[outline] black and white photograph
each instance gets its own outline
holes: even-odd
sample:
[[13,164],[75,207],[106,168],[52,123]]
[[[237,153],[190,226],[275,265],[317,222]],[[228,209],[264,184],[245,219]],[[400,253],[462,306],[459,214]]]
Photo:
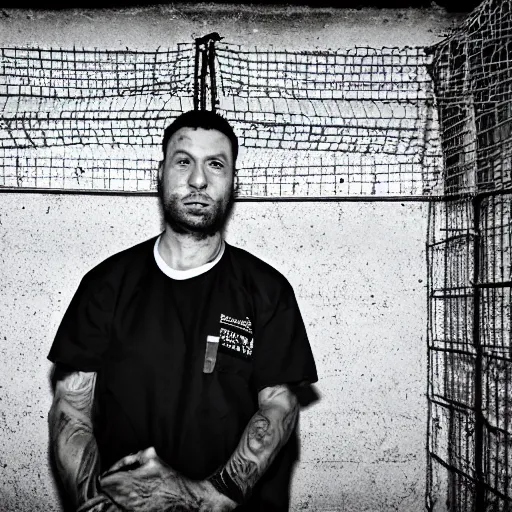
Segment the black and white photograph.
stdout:
[[0,512],[512,512],[512,0],[283,0],[168,2],[160,0],[7,0],[0,5]]

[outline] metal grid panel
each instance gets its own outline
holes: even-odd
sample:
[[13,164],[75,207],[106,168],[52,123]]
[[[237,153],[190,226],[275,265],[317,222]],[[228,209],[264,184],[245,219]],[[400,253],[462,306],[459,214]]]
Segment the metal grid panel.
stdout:
[[443,350],[451,349],[464,351],[469,354],[474,354],[473,343],[473,326],[472,322],[474,295],[473,284],[474,260],[474,246],[475,234],[473,228],[473,213],[471,201],[461,200],[448,203],[438,203],[430,206],[429,229],[429,276],[431,304],[429,330],[432,348]]
[[97,98],[138,95],[147,93],[158,94],[166,94],[172,91],[189,90],[194,71],[190,69],[192,45],[181,45],[176,49],[169,49],[147,52],[76,49],[71,50],[34,48],[0,48],[0,75],[2,79],[0,86],[0,96],[22,96],[32,98]]
[[218,110],[233,123],[243,146],[239,165],[238,196],[266,197],[395,196],[434,195],[441,180],[441,151],[437,133],[437,120],[431,80],[427,71],[431,58],[422,48],[357,48],[335,51],[299,52],[252,50],[229,44],[220,44],[216,46],[218,101]]
[[0,48],[0,187],[71,190],[148,192],[155,189],[155,175],[161,155],[160,145],[163,128],[182,111],[192,109],[194,85],[194,44],[183,44],[172,50],[159,50],[152,52],[44,49],[36,48]]
[[437,479],[432,481],[431,487],[436,491],[429,494],[427,501],[426,511],[442,511],[449,510],[452,512],[475,512],[473,505],[475,501],[475,482],[470,478],[449,468],[440,460],[434,459],[432,463],[433,467],[433,473]]
[[[432,507],[435,502],[447,502],[450,511],[470,511],[474,505],[476,472],[474,467],[475,453],[474,433],[475,417],[475,378],[477,355],[473,342],[474,289],[473,284],[475,234],[473,230],[473,210],[471,200],[465,200],[431,204],[429,211],[428,250],[429,327],[428,331],[429,373],[428,393],[429,407],[427,506]],[[438,483],[446,480],[446,489]]]
[[498,501],[502,501],[511,506],[512,486],[512,433],[510,415],[503,412],[512,409],[511,389],[512,375],[512,367],[509,360],[495,355],[484,356],[483,370],[484,374],[484,416],[485,420],[484,431],[484,473],[487,486],[486,492],[488,501],[488,510],[505,510],[492,508],[490,497],[494,496]]
[[[474,458],[474,445],[471,433],[474,429],[474,416],[473,412],[467,409],[447,406],[439,403],[433,403],[433,423],[434,427],[432,431],[431,450],[437,461],[443,461],[446,467],[453,470],[456,473],[465,476],[468,480],[473,481],[475,477],[472,467]],[[451,503],[455,504],[468,504],[463,500],[456,499],[456,493],[452,493]]]
[[[461,232],[467,232],[472,239],[468,248],[473,247],[467,287],[470,305],[465,312],[466,320],[448,297],[439,308],[450,316],[449,325],[462,322],[469,330],[457,334],[458,344],[464,346],[469,341],[470,352],[475,354],[472,387],[468,386],[461,391],[468,394],[459,401],[472,405],[475,421],[472,427],[473,458],[466,476],[474,479],[474,498],[467,509],[479,512],[512,510],[511,465],[511,421],[512,407],[510,391],[512,373],[511,328],[512,288],[511,253],[512,121],[512,69],[510,65],[512,46],[512,0],[485,0],[454,34],[435,48],[432,72],[439,109],[442,146],[445,165],[445,193],[448,197],[463,194],[473,198],[466,201],[473,214],[460,222]],[[457,280],[457,253],[445,242],[440,259],[448,262],[441,271],[445,280]],[[452,381],[451,374],[431,374],[431,379],[441,379],[431,389],[449,388]],[[430,454],[428,482],[435,482],[436,455]],[[434,485],[429,483],[426,503],[432,503],[439,496]],[[449,478],[459,478],[459,467],[448,468]],[[437,206],[450,215],[454,201]],[[430,404],[430,433],[435,427],[434,408]],[[453,501],[453,492],[450,496],[449,510],[460,510],[459,504]],[[430,316],[436,326],[436,308],[433,298]],[[465,453],[465,447],[454,443],[453,449]],[[436,250],[432,238],[429,242],[429,253]],[[432,365],[436,368],[437,363],[430,348]],[[449,464],[449,457],[445,455],[441,463]],[[459,366],[456,374],[462,374]]]
[[[428,256],[430,302],[429,307],[429,454],[427,488],[427,506],[446,498],[449,510],[474,510],[478,512],[507,511],[512,508],[512,346],[511,342],[512,286],[511,252],[512,244],[512,194],[498,194],[489,196],[430,205]],[[471,493],[461,482],[461,476],[474,483]],[[447,480],[447,489],[441,489],[438,483],[443,475]]]
[[512,186],[512,108],[510,100],[512,88],[512,69],[510,65],[512,48],[512,20],[510,0],[487,0],[474,12],[457,32],[436,48],[433,66],[433,73],[439,110],[445,165],[447,194],[505,189]]
[[484,470],[486,488],[487,510],[505,510],[512,507],[512,358],[511,329],[512,298],[511,277],[512,223],[511,214],[512,194],[504,194],[483,199],[480,205],[481,235],[481,245],[479,286],[482,288],[480,305],[481,341],[483,354],[482,373],[483,398],[482,405],[484,428],[483,436]]

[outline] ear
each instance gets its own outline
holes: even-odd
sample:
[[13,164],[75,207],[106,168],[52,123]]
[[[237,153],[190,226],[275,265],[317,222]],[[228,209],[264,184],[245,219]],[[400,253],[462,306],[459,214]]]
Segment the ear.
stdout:
[[159,164],[158,171],[158,180],[160,181],[162,179],[164,166],[165,160],[161,160]]

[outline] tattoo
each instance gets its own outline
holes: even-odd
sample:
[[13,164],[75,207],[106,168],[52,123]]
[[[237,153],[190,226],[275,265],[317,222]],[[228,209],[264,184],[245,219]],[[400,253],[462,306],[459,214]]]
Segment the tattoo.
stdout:
[[257,480],[259,476],[258,471],[258,466],[256,462],[245,457],[243,451],[239,450],[241,453],[234,454],[229,467],[230,471],[229,470],[230,475],[237,485],[243,490],[245,486],[252,487],[251,484]]
[[95,440],[91,432],[91,438],[85,447],[79,466],[79,471],[77,475],[77,487],[80,498],[85,501],[89,500],[98,494],[97,483],[97,477],[100,472],[99,456]]
[[295,425],[298,415],[298,405],[294,396],[286,386],[277,386],[260,391],[260,409],[253,417],[247,427],[237,448],[228,462],[226,468],[230,476],[246,497],[259,479],[270,465],[281,448],[287,441]]
[[167,491],[164,498],[173,504],[166,507],[166,511],[173,512],[191,512],[200,510],[200,505],[196,499],[191,494],[187,486],[183,482],[178,480],[175,484],[177,488],[174,492]]
[[96,442],[93,433],[92,418],[91,420],[96,378],[96,373],[73,372],[67,373],[61,372],[57,377],[54,400],[49,415],[49,427],[52,446],[58,472],[68,493],[73,497],[77,506],[82,505],[92,498],[98,495],[97,479],[100,469],[99,456]]
[[249,425],[248,440],[249,447],[254,454],[258,455],[263,452],[266,446],[272,442],[272,433],[270,420],[260,413],[256,413]]

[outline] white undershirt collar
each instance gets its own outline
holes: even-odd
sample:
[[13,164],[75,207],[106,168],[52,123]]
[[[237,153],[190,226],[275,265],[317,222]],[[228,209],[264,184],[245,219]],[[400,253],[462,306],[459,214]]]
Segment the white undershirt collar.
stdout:
[[221,248],[214,260],[198,267],[186,270],[176,270],[169,266],[163,259],[159,251],[159,245],[162,234],[155,241],[153,253],[157,265],[161,271],[171,279],[180,280],[184,280],[192,278],[202,274],[208,271],[218,263],[224,254],[225,246],[224,240],[221,241]]

